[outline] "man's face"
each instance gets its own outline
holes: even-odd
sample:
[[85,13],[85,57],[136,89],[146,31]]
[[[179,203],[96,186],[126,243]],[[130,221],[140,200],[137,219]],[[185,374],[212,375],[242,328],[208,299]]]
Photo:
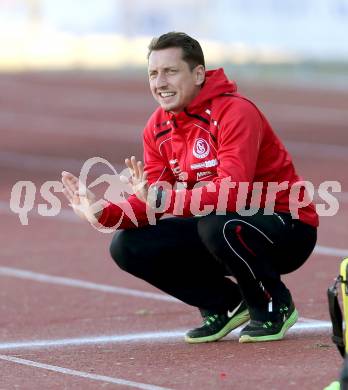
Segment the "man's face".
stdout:
[[198,93],[204,80],[205,74],[203,65],[199,65],[191,71],[189,65],[182,58],[182,49],[174,47],[161,50],[152,51],[149,57],[148,66],[148,71],[150,87],[153,97],[165,111],[169,111],[177,113],[183,110],[194,98]]

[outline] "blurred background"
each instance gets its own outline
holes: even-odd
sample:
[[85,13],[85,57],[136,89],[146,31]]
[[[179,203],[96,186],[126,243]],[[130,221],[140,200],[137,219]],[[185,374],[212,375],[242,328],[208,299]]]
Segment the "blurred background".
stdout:
[[0,0],[0,70],[15,71],[46,69],[97,69],[112,70],[128,68],[133,70],[146,66],[147,45],[152,37],[171,30],[184,31],[200,40],[206,53],[208,66],[224,65],[228,69],[233,66],[234,74],[243,77],[251,77],[299,79],[304,82],[326,82],[328,78],[339,88],[348,84],[348,0],[194,0],[178,0],[174,2],[155,0],[59,0]]
[[[208,69],[223,66],[229,77],[237,81],[240,92],[252,99],[264,113],[290,152],[300,175],[315,185],[315,202],[326,205],[317,192],[319,184],[328,180],[341,182],[342,192],[333,194],[339,201],[339,211],[335,216],[321,218],[317,248],[301,270],[284,277],[303,318],[328,320],[326,290],[337,274],[340,260],[347,256],[348,206],[348,0],[0,0],[0,299],[0,339],[14,341],[78,336],[142,331],[153,328],[152,318],[165,329],[187,328],[198,320],[190,307],[150,304],[136,299],[132,303],[118,296],[75,288],[42,283],[40,275],[61,276],[89,282],[153,292],[152,286],[119,270],[111,261],[108,249],[111,236],[97,232],[73,214],[62,194],[57,192],[62,207],[58,215],[39,216],[40,206],[52,207],[40,192],[47,181],[60,181],[62,169],[78,175],[86,159],[98,156],[106,159],[120,172],[124,167],[124,158],[133,155],[142,157],[142,129],[156,105],[149,91],[146,68],[147,47],[152,37],[172,30],[185,31],[200,41],[205,51]],[[178,371],[172,355],[178,351],[172,343],[169,354],[157,346],[149,364],[156,368],[156,374],[144,369],[141,354],[128,344],[105,359],[94,353],[68,352],[49,356],[46,361],[55,364],[108,374],[97,365],[107,361],[110,374],[126,377],[125,367],[132,366],[136,373],[132,377],[160,384],[163,377],[174,375],[172,383],[188,380],[187,373],[196,373],[197,382],[190,378],[193,389],[211,385],[202,371],[216,375],[212,355],[188,355],[192,363],[182,362],[185,371]],[[261,351],[262,361],[271,360],[279,382],[285,390],[299,383],[300,388],[323,388],[335,378],[341,363],[327,333],[324,339],[295,337],[302,360],[293,365],[294,355],[286,343],[276,347],[283,360],[277,359],[275,350]],[[12,190],[18,181],[31,181],[34,193],[26,227],[21,224],[19,216],[9,208]],[[15,388],[21,378],[20,372],[9,366],[11,373],[7,376],[1,371],[1,388]],[[32,375],[29,387],[27,371],[22,371],[24,388],[44,389],[43,375]],[[265,381],[257,380],[270,372],[261,364],[253,379],[260,389],[272,388],[272,375]],[[101,165],[90,174],[91,181],[102,174],[113,174],[109,167]],[[234,382],[245,373],[226,360]],[[250,375],[244,376],[241,388],[250,388]],[[94,189],[103,197],[107,182]],[[159,374],[158,367],[172,367],[166,375],[166,369]],[[136,313],[145,311],[152,312],[146,318]],[[32,273],[28,280],[23,279],[23,271]],[[71,388],[67,378],[60,388]],[[45,362],[44,354],[37,351],[40,361]],[[126,357],[120,366],[121,349]],[[239,359],[245,369],[246,359]],[[27,352],[32,360],[36,353]],[[308,367],[316,374],[308,375]],[[129,356],[135,357],[130,366]],[[23,190],[22,205],[26,194]]]
[[[31,180],[40,186],[45,180],[59,180],[61,170],[70,170],[78,175],[85,159],[97,156],[107,159],[120,171],[124,166],[124,158],[131,155],[142,156],[141,132],[156,105],[149,91],[146,70],[147,47],[152,37],[173,30],[186,32],[200,41],[205,52],[208,69],[223,66],[229,77],[237,81],[239,91],[253,100],[263,111],[292,154],[299,172],[317,185],[324,180],[340,180],[345,192],[346,174],[342,164],[348,160],[348,0],[178,0],[174,1],[154,0],[0,0],[0,211],[8,212],[8,203],[12,186],[19,180]],[[341,195],[342,201],[348,201],[348,194]],[[325,158],[325,164],[317,160]],[[36,202],[40,199],[38,190]]]

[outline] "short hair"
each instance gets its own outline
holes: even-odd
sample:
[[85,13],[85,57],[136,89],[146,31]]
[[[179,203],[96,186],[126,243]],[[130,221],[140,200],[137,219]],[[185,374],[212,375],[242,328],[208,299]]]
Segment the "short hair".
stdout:
[[205,66],[205,61],[203,51],[199,42],[185,33],[181,32],[169,32],[158,37],[153,38],[148,48],[149,49],[147,57],[148,60],[152,51],[160,50],[175,47],[181,48],[183,53],[182,59],[188,64],[192,71],[196,66],[201,65]]

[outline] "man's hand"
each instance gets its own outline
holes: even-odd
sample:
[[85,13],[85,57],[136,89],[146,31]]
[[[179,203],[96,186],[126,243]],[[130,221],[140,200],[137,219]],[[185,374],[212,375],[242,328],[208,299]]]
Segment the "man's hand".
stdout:
[[147,172],[144,171],[143,163],[140,161],[137,162],[135,157],[133,155],[130,159],[128,158],[125,159],[125,163],[129,169],[131,174],[129,181],[132,186],[134,192],[137,197],[142,201],[146,203],[148,196],[148,191]]
[[92,223],[96,223],[102,212],[102,210],[96,210],[92,207],[95,202],[96,198],[94,194],[81,183],[78,178],[69,172],[63,171],[62,173],[63,193],[68,200],[75,213],[80,217],[87,220]]

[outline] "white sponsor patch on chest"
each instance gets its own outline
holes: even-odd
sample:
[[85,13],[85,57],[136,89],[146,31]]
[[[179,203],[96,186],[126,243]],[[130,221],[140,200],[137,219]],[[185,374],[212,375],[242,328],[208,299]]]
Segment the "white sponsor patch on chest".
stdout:
[[214,173],[211,171],[205,171],[201,172],[197,172],[197,180],[201,180],[200,179],[211,175]]
[[211,160],[205,161],[200,163],[194,164],[191,165],[191,169],[194,170],[200,169],[203,168],[210,168],[218,165],[218,161],[217,159],[213,159]]

